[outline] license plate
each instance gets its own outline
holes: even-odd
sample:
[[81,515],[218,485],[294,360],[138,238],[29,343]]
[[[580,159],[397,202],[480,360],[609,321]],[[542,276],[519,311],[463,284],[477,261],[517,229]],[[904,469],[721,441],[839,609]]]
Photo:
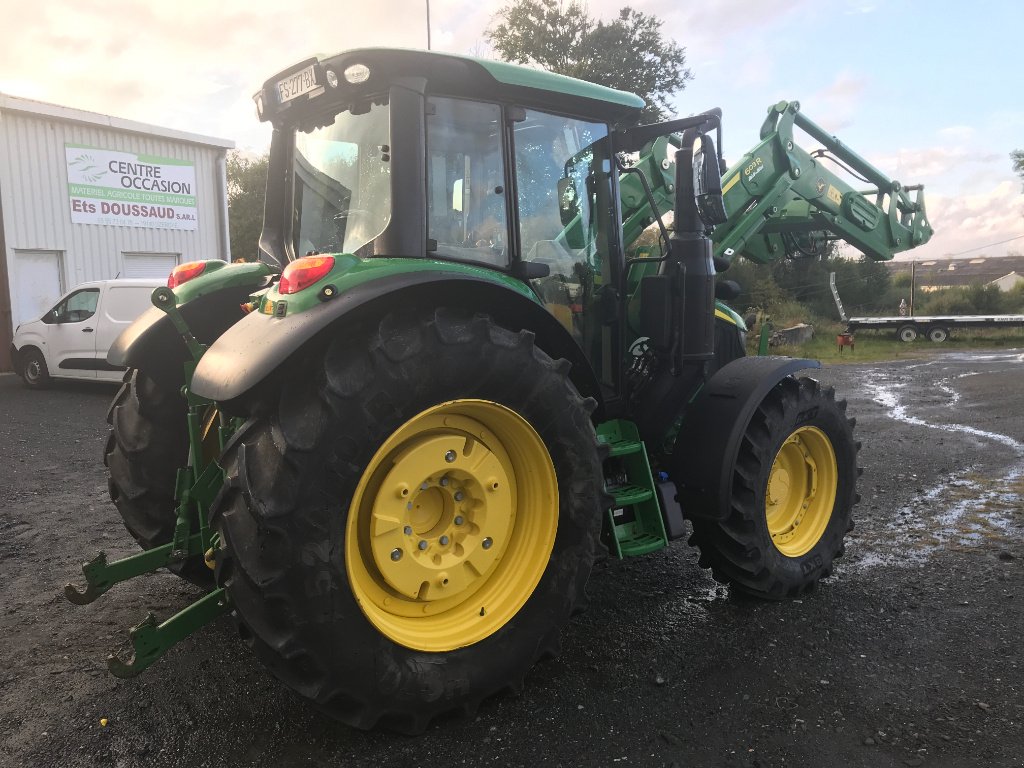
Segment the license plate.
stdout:
[[319,86],[316,80],[314,65],[311,65],[277,82],[280,103],[284,103],[317,89]]

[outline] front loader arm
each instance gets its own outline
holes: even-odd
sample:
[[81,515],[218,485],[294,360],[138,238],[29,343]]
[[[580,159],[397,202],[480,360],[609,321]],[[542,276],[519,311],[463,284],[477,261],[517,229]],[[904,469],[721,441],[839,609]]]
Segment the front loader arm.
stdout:
[[[892,180],[801,113],[798,101],[773,104],[761,129],[760,142],[722,176],[724,206],[729,220],[715,227],[712,236],[715,256],[728,262],[740,254],[757,263],[770,263],[787,254],[811,253],[827,240],[845,240],[874,260],[889,260],[897,253],[922,245],[930,239],[932,232],[926,216],[922,186],[906,187]],[[651,223],[673,209],[675,173],[669,156],[679,145],[678,134],[667,134],[647,143],[640,151],[636,162],[619,176],[624,242],[627,252]],[[874,187],[857,192],[821,161],[827,156],[838,161]],[[824,149],[809,153],[793,142],[794,125],[824,145]],[[652,194],[648,196],[636,170],[642,171]]]
[[[758,263],[768,263],[813,241],[843,239],[874,260],[890,260],[894,254],[922,245],[930,239],[932,232],[926,217],[922,187],[903,188],[802,114],[798,102],[781,102],[771,107],[761,130],[761,142],[723,175],[723,192],[728,221],[714,229],[715,255],[730,259],[739,254]],[[865,191],[856,191],[821,162],[829,154],[875,187]],[[824,145],[824,149],[810,154],[793,141],[794,125]],[[912,200],[907,191],[918,192]]]

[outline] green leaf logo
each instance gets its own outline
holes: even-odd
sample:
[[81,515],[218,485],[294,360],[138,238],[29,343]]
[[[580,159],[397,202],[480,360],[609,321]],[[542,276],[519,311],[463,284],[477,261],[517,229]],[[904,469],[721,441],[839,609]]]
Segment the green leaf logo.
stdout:
[[72,160],[68,165],[77,171],[87,182],[95,182],[101,179],[107,174],[107,170],[97,165],[95,159],[90,155],[86,154],[82,154]]

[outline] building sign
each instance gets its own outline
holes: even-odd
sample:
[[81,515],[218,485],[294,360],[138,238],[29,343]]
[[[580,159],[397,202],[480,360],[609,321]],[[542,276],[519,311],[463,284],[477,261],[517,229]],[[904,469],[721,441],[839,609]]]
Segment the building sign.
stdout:
[[76,223],[186,230],[197,230],[198,221],[194,162],[108,150],[66,143],[65,147],[71,222]]

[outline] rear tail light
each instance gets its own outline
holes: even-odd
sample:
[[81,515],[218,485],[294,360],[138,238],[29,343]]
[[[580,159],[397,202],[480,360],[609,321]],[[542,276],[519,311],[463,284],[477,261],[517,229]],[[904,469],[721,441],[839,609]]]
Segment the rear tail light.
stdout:
[[308,287],[328,274],[334,266],[335,260],[333,256],[310,256],[297,259],[289,263],[282,272],[278,287],[279,293],[283,295],[296,293]]
[[194,261],[179,265],[173,269],[168,278],[167,283],[167,287],[173,289],[193,279],[203,273],[206,267],[206,262],[202,261]]

